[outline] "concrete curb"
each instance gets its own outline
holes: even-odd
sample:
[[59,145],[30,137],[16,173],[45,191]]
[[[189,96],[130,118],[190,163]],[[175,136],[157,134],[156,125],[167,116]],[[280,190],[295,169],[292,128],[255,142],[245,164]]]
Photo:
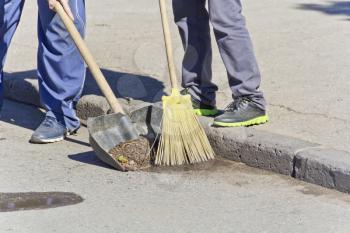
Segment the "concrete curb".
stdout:
[[346,152],[332,149],[319,147],[320,148],[311,148],[298,152],[295,157],[294,175],[295,177],[304,181],[320,185],[325,187],[334,189],[338,190],[342,192],[350,193],[350,154]]
[[[215,128],[211,127],[212,119],[201,117],[200,120],[216,153],[228,159],[247,164],[249,166],[271,171],[285,175],[291,176],[304,181],[312,183],[343,192],[350,193],[350,153],[329,148],[325,148],[320,145],[301,140],[294,138],[261,131],[251,128]],[[4,97],[25,103],[40,106],[37,84],[33,83],[36,81],[24,79],[5,79],[4,82],[6,91]],[[105,98],[97,95],[86,95],[82,97],[77,106],[77,113],[84,124],[89,117],[96,117],[108,113],[109,107]],[[127,101],[123,99],[122,102],[127,112],[131,112],[136,109],[151,104],[140,101],[131,100]]]
[[[201,117],[200,120],[216,153],[230,160],[241,162],[249,166],[271,171],[285,175],[291,176],[304,181],[330,188],[343,192],[350,193],[350,153],[329,148],[325,148],[320,145],[291,137],[284,136],[267,132],[261,131],[251,128],[216,128],[212,127],[212,118]],[[90,113],[93,116],[107,113],[108,109],[108,105],[104,97],[90,95],[82,98],[78,105],[78,115],[85,121]],[[148,103],[132,101],[127,104],[123,103],[129,113],[136,109],[150,104]]]
[[318,145],[301,140],[261,131],[250,128],[215,128],[211,127],[211,120],[207,118],[202,118],[201,121],[211,142],[216,153],[221,155],[228,159],[244,163],[249,166],[263,169],[286,175],[292,176],[294,173],[294,162],[297,152],[306,148],[310,148],[317,147]]

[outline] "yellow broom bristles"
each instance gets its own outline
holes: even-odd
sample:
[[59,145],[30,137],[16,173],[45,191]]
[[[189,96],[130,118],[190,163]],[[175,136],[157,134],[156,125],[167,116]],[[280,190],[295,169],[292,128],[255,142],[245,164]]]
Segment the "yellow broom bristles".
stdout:
[[163,97],[163,109],[162,132],[155,161],[155,165],[160,165],[171,166],[189,164],[204,162],[214,158],[215,154],[201,125],[196,115],[194,114],[191,102],[191,97],[188,95],[182,96],[177,89],[172,89],[172,95]]

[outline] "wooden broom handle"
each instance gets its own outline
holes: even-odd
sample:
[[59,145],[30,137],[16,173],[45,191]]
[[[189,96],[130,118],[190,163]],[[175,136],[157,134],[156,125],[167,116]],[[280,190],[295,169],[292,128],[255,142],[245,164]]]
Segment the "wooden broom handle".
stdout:
[[166,5],[165,0],[159,0],[160,11],[164,37],[166,50],[168,65],[169,72],[171,83],[172,88],[173,88],[177,89],[177,81],[175,65],[174,59],[172,42],[170,29],[167,12],[167,8]]
[[56,2],[54,9],[60,17],[66,28],[73,40],[90,70],[99,87],[106,98],[108,102],[114,113],[121,113],[125,114],[125,113],[105,78],[98,65],[92,55],[74,24],[65,11],[60,3]]

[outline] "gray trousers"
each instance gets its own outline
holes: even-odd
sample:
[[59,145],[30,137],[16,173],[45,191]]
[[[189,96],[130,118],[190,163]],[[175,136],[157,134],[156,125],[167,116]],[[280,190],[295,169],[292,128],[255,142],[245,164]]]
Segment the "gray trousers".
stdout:
[[172,0],[175,21],[179,29],[185,51],[183,62],[182,75],[182,86],[189,89],[190,94],[207,104],[215,105],[215,93],[218,89],[216,85],[212,83],[212,53],[209,21],[212,24],[217,44],[223,61],[227,71],[228,79],[233,98],[242,97],[250,97],[260,108],[264,109],[266,104],[262,92],[258,90],[261,80],[259,69],[257,64],[248,30],[246,29],[244,16],[241,15],[242,8],[240,0],[208,0],[208,12],[205,6],[207,0]]

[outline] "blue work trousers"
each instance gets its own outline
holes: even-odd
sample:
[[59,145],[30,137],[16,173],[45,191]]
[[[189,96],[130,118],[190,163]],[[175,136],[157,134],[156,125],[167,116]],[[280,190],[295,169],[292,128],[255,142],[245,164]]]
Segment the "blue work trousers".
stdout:
[[[37,0],[39,16],[38,19],[38,40],[37,69],[41,102],[47,111],[47,116],[54,117],[69,130],[73,130],[78,127],[80,123],[74,110],[74,106],[80,97],[84,83],[86,70],[85,64],[78,51],[74,43],[70,37],[58,15],[53,11],[49,9],[48,0]],[[0,109],[3,101],[3,69],[5,62],[7,52],[12,38],[20,21],[22,11],[25,0],[0,0],[0,66]],[[70,5],[75,18],[74,22],[82,36],[84,36],[86,19],[85,14],[85,0],[70,0]],[[18,56],[19,63],[21,58]]]

